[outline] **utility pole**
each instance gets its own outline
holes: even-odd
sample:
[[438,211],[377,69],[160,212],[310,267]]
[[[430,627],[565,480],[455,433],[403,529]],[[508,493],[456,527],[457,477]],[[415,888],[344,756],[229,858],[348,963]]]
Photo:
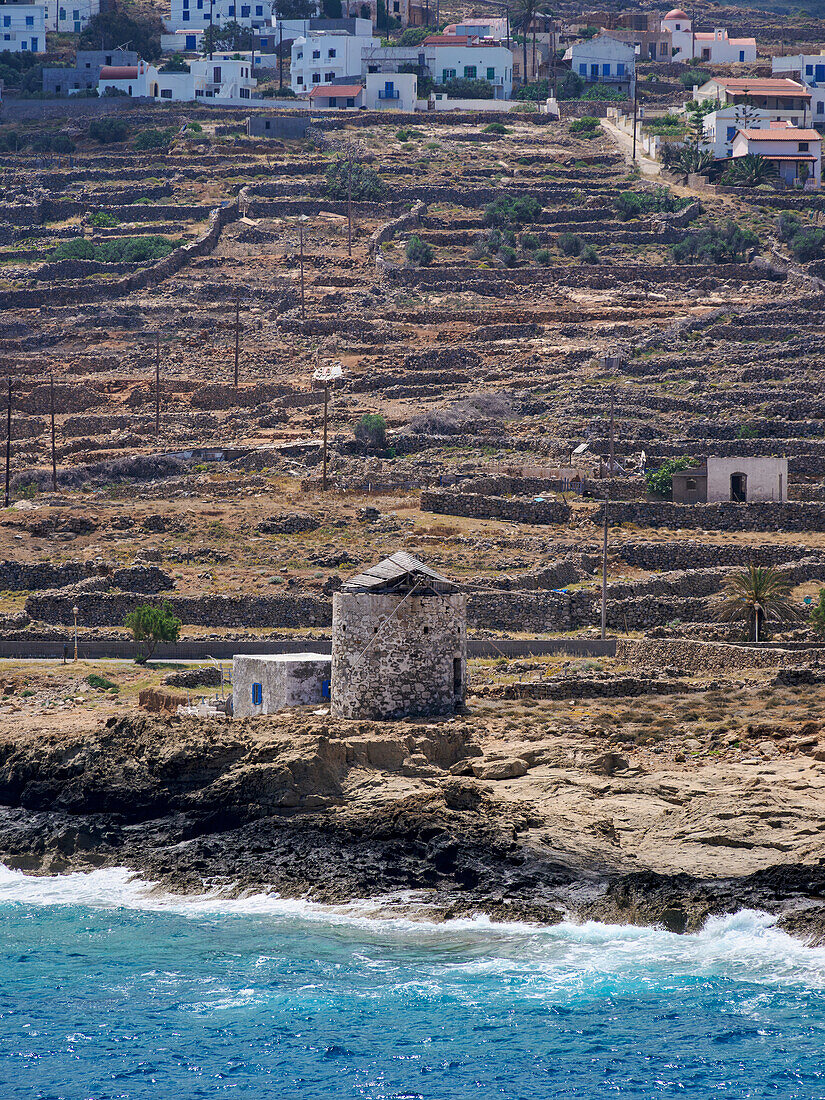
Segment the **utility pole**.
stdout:
[[279,90],[283,91],[283,30],[282,19],[279,13],[279,48],[278,52],[279,56]]
[[9,507],[10,493],[10,457],[11,435],[12,411],[12,380],[10,376],[7,380],[8,393],[7,400],[7,430],[6,453],[5,476],[5,507]]
[[301,319],[305,321],[305,294],[304,271],[304,222],[306,219],[306,215],[299,215],[300,261],[301,299]]
[[352,155],[352,146],[350,142],[348,153],[348,182],[347,205],[348,229],[348,256],[351,260],[352,254]]
[[155,380],[155,423],[156,435],[159,436],[160,426],[160,334],[158,330],[156,334]]
[[635,71],[635,62],[634,65],[633,88],[633,110],[632,155],[632,159],[635,165],[636,158],[637,136],[637,85]]
[[209,60],[212,61],[213,59],[214,31],[213,26],[213,6],[214,0],[210,0],[209,19],[209,26],[208,30],[209,36]]
[[52,483],[53,492],[57,493],[56,454],[55,412],[54,387],[53,373],[50,373],[50,414],[51,436]]
[[240,322],[239,318],[240,312],[240,290],[236,291],[235,308],[235,336],[234,359],[234,386],[237,391],[239,380],[239,359],[240,337]]
[[322,489],[326,491],[328,482],[327,478],[328,462],[328,411],[329,389],[329,382],[324,382],[324,410],[323,433],[323,460]]
[[608,474],[609,480],[613,480],[614,462],[614,397],[615,387],[611,386],[610,395],[610,416],[609,439],[609,470]]
[[607,566],[608,544],[608,497],[605,495],[604,509],[603,548],[602,577],[601,612],[601,639],[605,641],[606,635],[606,611],[607,589]]

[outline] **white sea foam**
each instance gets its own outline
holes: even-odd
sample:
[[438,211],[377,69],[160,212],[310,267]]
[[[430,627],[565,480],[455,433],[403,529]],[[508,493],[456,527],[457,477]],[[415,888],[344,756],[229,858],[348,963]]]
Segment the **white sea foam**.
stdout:
[[[428,920],[423,906],[420,920],[407,915],[415,898],[409,895],[330,906],[263,893],[234,898],[217,890],[198,895],[181,895],[164,891],[121,867],[55,876],[32,876],[0,866],[0,906],[72,906],[96,909],[122,909],[177,915],[195,920],[245,916],[271,923],[274,930],[312,925],[317,933],[345,936],[356,943],[393,945],[422,953],[443,976],[455,967],[501,977],[517,975],[538,980],[537,996],[549,978],[553,986],[597,986],[601,980],[620,976],[658,983],[665,974],[825,989],[825,948],[810,948],[776,928],[774,916],[745,909],[732,916],[710,918],[700,932],[681,936],[656,928],[586,922],[579,924],[566,922],[550,927],[513,923],[496,923],[483,916],[440,922]],[[393,915],[402,904],[405,916]]]

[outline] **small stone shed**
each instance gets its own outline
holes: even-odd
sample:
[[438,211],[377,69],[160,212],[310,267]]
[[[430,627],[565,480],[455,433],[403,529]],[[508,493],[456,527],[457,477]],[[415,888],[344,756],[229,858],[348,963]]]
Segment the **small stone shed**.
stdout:
[[773,501],[780,502],[787,501],[788,467],[788,458],[762,457],[745,458],[741,457],[725,458],[709,456],[702,465],[673,473],[673,502],[683,504],[729,502],[747,503]]
[[233,693],[233,716],[243,718],[274,713],[290,707],[328,702],[331,673],[331,656],[315,653],[287,653],[266,655],[237,655],[233,657],[232,681]]
[[333,597],[332,684],[331,713],[335,717],[381,719],[450,714],[463,703],[466,692],[466,596],[459,587],[405,552],[399,552],[347,581]]

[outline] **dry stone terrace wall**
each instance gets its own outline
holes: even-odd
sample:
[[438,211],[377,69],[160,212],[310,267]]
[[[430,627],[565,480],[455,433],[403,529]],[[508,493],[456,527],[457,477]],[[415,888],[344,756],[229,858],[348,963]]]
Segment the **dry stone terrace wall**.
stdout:
[[[647,527],[741,531],[825,531],[825,505],[805,502],[735,504],[729,503],[686,505],[646,501],[642,502],[610,502],[608,514],[610,525],[629,523]],[[603,524],[603,504],[589,516],[594,524]]]
[[717,672],[740,668],[768,668],[825,663],[825,647],[805,649],[788,649],[733,645],[724,643],[694,640],[620,639],[616,643],[616,664],[628,665],[632,668],[651,668],[674,667],[691,672]]
[[515,498],[491,497],[473,493],[454,492],[449,490],[425,490],[421,496],[421,510],[436,513],[490,519],[503,519],[534,524],[564,524],[570,519],[570,507],[562,502],[550,501],[541,502]]
[[825,564],[825,551],[815,552],[803,544],[789,544],[767,543],[749,545],[709,543],[681,539],[658,542],[628,541],[612,548],[612,554],[629,565],[646,570],[691,570],[721,566],[741,566],[752,561],[759,565],[773,565],[796,561],[818,554]]

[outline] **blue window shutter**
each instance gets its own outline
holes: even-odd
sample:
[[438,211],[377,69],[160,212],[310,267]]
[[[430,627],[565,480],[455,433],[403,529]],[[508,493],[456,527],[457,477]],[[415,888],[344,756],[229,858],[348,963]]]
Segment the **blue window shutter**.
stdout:
[[262,705],[262,684],[258,683],[253,683],[252,688],[252,701],[254,706]]
[[580,75],[585,76],[587,75],[587,69],[586,64],[582,63],[579,66],[579,71]]

